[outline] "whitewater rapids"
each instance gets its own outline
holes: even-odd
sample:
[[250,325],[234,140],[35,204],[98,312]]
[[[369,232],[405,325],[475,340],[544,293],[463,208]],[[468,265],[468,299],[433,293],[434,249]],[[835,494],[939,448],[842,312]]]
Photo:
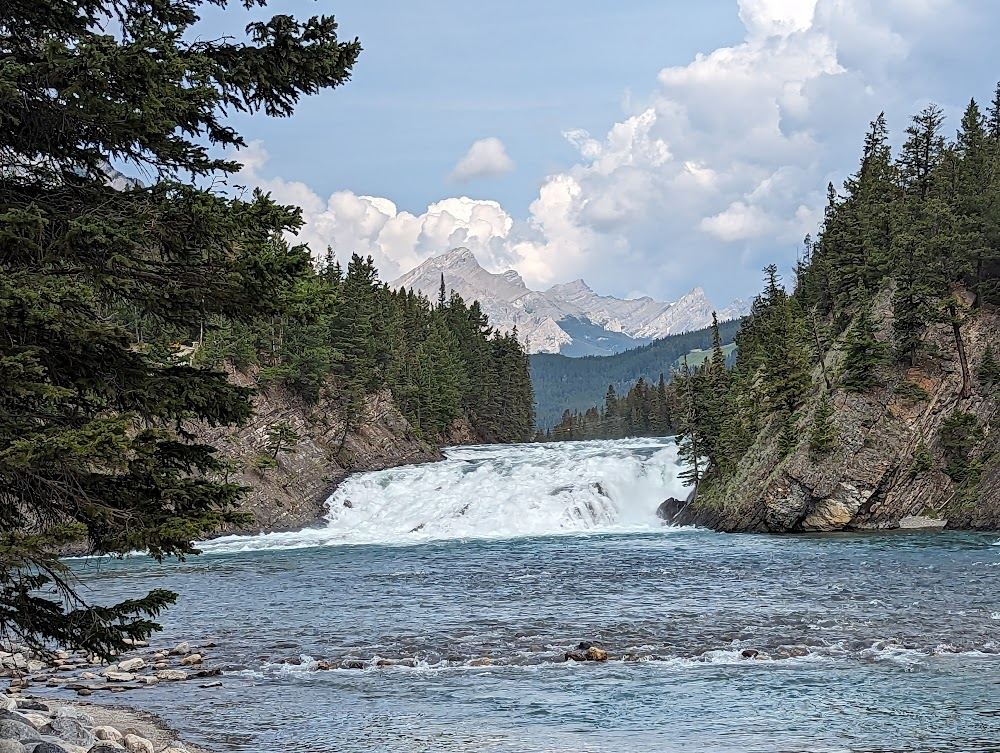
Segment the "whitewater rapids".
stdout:
[[356,544],[406,544],[449,539],[493,539],[612,532],[637,532],[662,529],[655,510],[666,497],[683,497],[688,492],[678,475],[681,470],[674,440],[667,438],[510,445],[488,445],[447,449],[445,461],[352,475],[328,498],[325,525],[293,532],[224,537],[198,544],[205,553],[216,553]]

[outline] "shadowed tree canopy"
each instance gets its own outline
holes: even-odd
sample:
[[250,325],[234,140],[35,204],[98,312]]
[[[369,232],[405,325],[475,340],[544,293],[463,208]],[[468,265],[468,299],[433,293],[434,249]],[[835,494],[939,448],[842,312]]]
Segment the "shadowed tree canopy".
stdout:
[[[258,193],[239,199],[217,189],[239,166],[218,154],[244,143],[225,118],[235,111],[289,117],[299,97],[345,83],[361,50],[358,41],[341,42],[332,16],[318,16],[302,21],[280,14],[232,36],[205,40],[196,31],[202,5],[227,6],[225,0],[6,0],[0,6],[0,482],[0,632],[35,646],[73,645],[108,657],[156,628],[152,620],[175,596],[161,590],[115,606],[90,607],[78,598],[56,552],[74,542],[85,542],[94,553],[148,552],[158,558],[193,553],[192,539],[237,515],[231,509],[243,489],[220,480],[213,448],[193,442],[183,428],[189,420],[216,425],[238,424],[250,416],[249,393],[216,371],[196,368],[138,345],[120,323],[132,317],[188,332],[213,315],[238,323],[278,314],[301,275],[310,270],[309,250],[280,240],[301,225],[299,212]],[[143,177],[143,181],[109,181],[110,163]],[[263,0],[244,0],[245,7],[264,6]]]

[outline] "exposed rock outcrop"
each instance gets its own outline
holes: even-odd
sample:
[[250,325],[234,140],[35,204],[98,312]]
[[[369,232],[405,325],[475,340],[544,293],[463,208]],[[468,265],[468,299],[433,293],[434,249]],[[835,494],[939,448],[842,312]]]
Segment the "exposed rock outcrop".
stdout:
[[[705,525],[722,531],[795,532],[896,529],[903,527],[941,527],[991,530],[1000,528],[1000,453],[996,452],[1000,427],[996,385],[983,384],[974,376],[988,346],[1000,353],[1000,315],[994,310],[980,310],[961,328],[973,375],[972,396],[961,398],[962,379],[951,326],[933,326],[924,337],[926,355],[917,367],[888,369],[880,375],[883,386],[868,393],[854,394],[835,389],[833,396],[838,443],[834,451],[818,456],[809,449],[808,437],[819,392],[815,392],[798,416],[799,445],[786,457],[780,457],[777,421],[763,431],[742,461],[734,478],[678,510],[676,504],[664,504],[672,523]],[[981,482],[963,488],[945,472],[950,459],[941,435],[942,424],[957,410],[974,417],[979,436],[971,450],[974,461],[984,467]],[[875,311],[881,326],[880,339],[889,341],[892,323],[887,293]],[[843,355],[836,351],[828,353],[827,369],[834,374]]]
[[[323,516],[325,501],[339,482],[350,472],[377,470],[398,465],[434,461],[443,458],[439,449],[420,438],[396,407],[388,389],[368,396],[362,417],[355,428],[346,427],[344,417],[336,407],[336,387],[329,385],[315,405],[308,405],[283,389],[262,390],[254,399],[255,414],[248,425],[239,429],[199,427],[196,432],[199,440],[217,446],[220,456],[230,468],[228,479],[251,488],[239,508],[253,516],[255,523],[238,532],[285,530],[307,526]],[[258,458],[268,454],[268,429],[284,423],[301,437],[293,446],[280,450],[275,457],[276,467],[258,470]],[[235,372],[231,374],[232,381],[248,386],[255,385],[253,374]]]

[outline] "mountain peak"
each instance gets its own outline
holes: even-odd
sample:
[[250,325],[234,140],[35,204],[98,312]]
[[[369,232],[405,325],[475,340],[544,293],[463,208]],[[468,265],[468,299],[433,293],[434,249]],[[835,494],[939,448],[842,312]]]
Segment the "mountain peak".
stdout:
[[553,293],[567,293],[571,294],[576,293],[592,293],[594,292],[582,278],[579,278],[566,283],[559,283],[550,287],[548,292]]
[[703,328],[711,322],[712,306],[701,288],[695,288],[677,302],[660,302],[651,298],[625,299],[597,294],[582,278],[554,285],[544,292],[530,290],[516,270],[494,273],[482,268],[471,249],[457,247],[429,259],[389,284],[393,287],[414,288],[431,297],[436,295],[443,275],[446,288],[454,291],[467,302],[478,300],[497,332],[510,332],[516,326],[519,336],[529,343],[532,352],[564,352],[575,355],[612,353],[666,335]]
[[468,265],[480,266],[473,252],[469,249],[465,247],[457,247],[428,260],[443,266]]

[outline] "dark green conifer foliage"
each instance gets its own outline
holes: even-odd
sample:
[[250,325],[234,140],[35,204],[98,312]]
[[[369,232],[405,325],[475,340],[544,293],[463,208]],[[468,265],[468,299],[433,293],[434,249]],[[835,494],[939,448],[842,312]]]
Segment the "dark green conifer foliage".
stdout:
[[677,434],[678,458],[685,465],[685,469],[679,474],[679,478],[694,487],[695,497],[704,476],[703,461],[705,450],[698,424],[698,410],[694,372],[691,369],[685,356],[683,363],[683,372],[675,375],[674,382],[678,384],[679,408],[677,420]]
[[777,444],[780,457],[784,458],[791,454],[797,448],[800,438],[797,423],[796,415],[792,413],[785,408],[779,414],[779,431]]
[[[117,311],[133,311],[135,323],[196,336],[207,321],[265,319],[282,314],[284,297],[309,268],[308,251],[275,241],[301,224],[298,211],[259,194],[237,201],[207,188],[240,167],[206,148],[241,146],[242,138],[223,118],[230,111],[289,116],[300,96],[345,83],[361,48],[357,42],[339,42],[333,17],[319,16],[300,23],[286,14],[250,25],[247,39],[226,36],[194,42],[201,0],[116,1],[8,0],[0,14],[0,351],[0,632],[31,644],[67,644],[107,657],[125,649],[125,638],[143,639],[157,626],[150,620],[174,598],[163,590],[112,607],[90,608],[79,599],[55,553],[69,542],[87,541],[94,552],[114,553],[145,550],[157,558],[194,553],[191,539],[237,517],[230,511],[242,489],[215,479],[220,466],[210,447],[186,441],[185,422],[198,419],[213,425],[239,424],[250,416],[249,390],[230,384],[223,373],[193,367],[167,351],[136,343],[143,327],[120,326]],[[105,177],[109,160],[139,171],[156,182],[114,190]]]
[[820,455],[831,451],[838,445],[838,432],[833,421],[834,407],[828,391],[821,395],[814,412],[813,421],[809,437],[809,446],[813,453]]
[[939,430],[941,445],[947,461],[945,472],[958,483],[969,486],[974,486],[980,481],[982,466],[973,453],[975,446],[984,436],[984,429],[979,425],[975,415],[956,409],[942,423]]
[[913,463],[910,470],[910,476],[915,477],[923,473],[933,470],[935,463],[926,442],[922,440],[914,451],[913,458]]
[[978,381],[984,390],[988,393],[1000,385],[1000,365],[993,350],[992,345],[988,345],[984,352],[977,374]]
[[859,312],[854,323],[845,336],[843,348],[844,354],[844,363],[840,377],[840,386],[851,392],[863,392],[871,389],[880,384],[879,371],[885,363],[885,345],[877,339],[869,308],[864,306]]

